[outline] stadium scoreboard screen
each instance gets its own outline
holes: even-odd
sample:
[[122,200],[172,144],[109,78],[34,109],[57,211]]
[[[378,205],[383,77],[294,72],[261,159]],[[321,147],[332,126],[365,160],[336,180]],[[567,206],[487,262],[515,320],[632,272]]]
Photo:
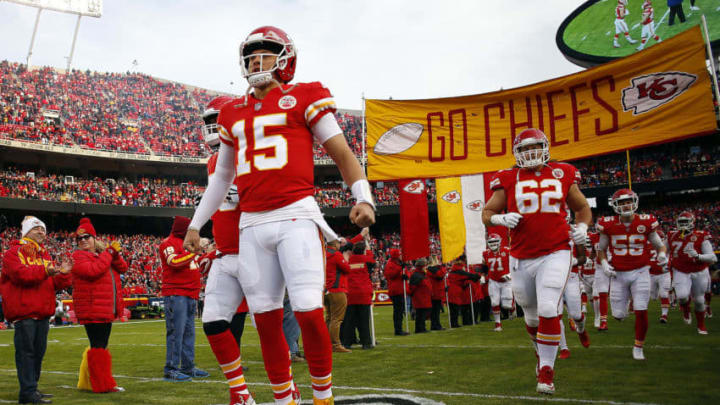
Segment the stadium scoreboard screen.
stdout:
[[[720,47],[720,2],[713,0],[696,0],[695,4],[699,10],[692,10],[689,1],[682,2],[683,13],[686,21],[681,23],[679,16],[675,15],[673,25],[668,25],[672,14],[665,0],[625,0],[589,0],[582,4],[564,20],[558,30],[556,37],[557,46],[567,59],[576,64],[585,67],[590,67],[624,57],[640,51],[644,23],[648,21],[647,7],[649,2],[652,11],[651,17],[655,35],[663,41],[701,23],[701,15],[705,15],[713,51],[717,57]],[[644,47],[653,46],[657,41],[651,35]],[[624,36],[624,27],[627,27],[628,36]],[[618,18],[619,13],[622,18]]]

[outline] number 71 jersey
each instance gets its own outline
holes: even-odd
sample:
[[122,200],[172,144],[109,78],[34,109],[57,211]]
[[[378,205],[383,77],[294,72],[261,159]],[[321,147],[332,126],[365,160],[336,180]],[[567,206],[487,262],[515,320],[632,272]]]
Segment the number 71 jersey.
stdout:
[[557,251],[570,249],[569,226],[566,221],[567,209],[566,200],[571,186],[579,182],[581,176],[575,167],[567,163],[549,162],[539,171],[515,168],[499,171],[489,186],[492,190],[505,189],[507,212],[516,212],[523,216],[518,225],[510,231],[511,242],[510,249],[512,257],[523,259],[541,257]]
[[221,110],[218,117],[221,141],[234,148],[236,176],[235,181],[238,191],[239,203],[244,212],[257,212],[277,209],[314,194],[313,151],[314,138],[311,129],[321,117],[336,110],[335,103],[328,89],[318,82],[289,85],[274,88],[261,100],[255,98],[252,94],[229,102]]
[[647,214],[635,214],[633,220],[628,224],[621,222],[619,216],[609,216],[600,218],[597,222],[596,227],[599,233],[607,235],[609,242],[608,248],[612,255],[610,261],[615,271],[626,271],[638,269],[642,267],[650,265],[650,252],[651,246],[648,242],[648,235],[656,230],[660,226],[655,216]]

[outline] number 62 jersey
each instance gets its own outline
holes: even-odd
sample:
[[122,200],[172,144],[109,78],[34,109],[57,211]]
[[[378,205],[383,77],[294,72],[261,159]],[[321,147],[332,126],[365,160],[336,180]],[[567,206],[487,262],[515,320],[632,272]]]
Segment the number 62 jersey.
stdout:
[[491,190],[504,189],[506,196],[506,209],[508,213],[513,212],[520,213],[523,217],[515,228],[510,230],[511,243],[510,250],[512,256],[519,259],[529,259],[547,255],[556,251],[570,249],[570,228],[566,221],[567,209],[566,200],[571,186],[579,182],[580,174],[574,166],[566,163],[548,162],[538,171],[534,171],[515,167],[498,172],[490,184]]

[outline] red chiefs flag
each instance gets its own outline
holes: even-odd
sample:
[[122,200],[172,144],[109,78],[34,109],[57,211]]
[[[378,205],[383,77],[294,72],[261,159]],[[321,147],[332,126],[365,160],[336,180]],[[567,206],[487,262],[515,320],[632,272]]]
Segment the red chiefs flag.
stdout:
[[414,180],[399,180],[399,194],[400,210],[401,232],[401,248],[404,261],[412,260],[430,255],[429,239],[429,227],[427,193],[427,188],[424,179],[418,179]]

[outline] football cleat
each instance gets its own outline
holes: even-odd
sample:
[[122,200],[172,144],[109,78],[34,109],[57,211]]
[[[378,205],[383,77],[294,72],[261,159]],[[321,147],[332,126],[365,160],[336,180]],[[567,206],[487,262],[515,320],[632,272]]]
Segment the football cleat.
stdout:
[[255,405],[256,403],[253,398],[252,394],[244,394],[238,393],[236,394],[235,394],[231,401],[230,405]]
[[550,395],[554,394],[555,390],[553,381],[554,375],[553,369],[549,366],[545,366],[540,369],[537,379],[538,383],[536,389],[538,393]]
[[706,312],[706,318],[712,318],[713,316],[713,314],[711,308],[708,306],[707,305]]
[[601,320],[600,324],[598,328],[598,332],[599,331],[603,332],[608,331],[607,321],[605,320]]
[[559,351],[558,358],[561,359],[567,359],[569,358],[571,354],[569,349],[565,348]]
[[597,329],[601,328],[600,327],[600,318],[598,317],[597,316],[594,320],[594,327]]
[[668,322],[668,316],[665,314],[660,316],[659,322],[663,324],[667,324]]
[[590,345],[590,341],[589,336],[587,330],[584,330],[582,333],[578,334],[580,341],[583,347],[588,348]]
[[683,320],[685,324],[689,325],[693,322],[692,321],[689,315],[686,317],[687,316],[683,316]]
[[501,323],[495,323],[495,326],[494,331],[498,332],[502,331],[502,327]]
[[313,405],[334,405],[334,398],[331,396],[330,398],[322,399],[318,399],[313,397]]
[[698,328],[697,330],[698,334],[703,335],[708,335],[708,331],[704,327],[702,328]]
[[576,324],[574,320],[570,318],[569,321],[569,326],[571,330],[571,331],[575,332],[577,329],[577,328]]
[[299,390],[297,386],[293,380],[292,396],[292,400],[291,404],[299,405],[301,402],[301,395]]
[[643,349],[643,347],[634,346],[632,354],[634,359],[637,360],[645,360]]

